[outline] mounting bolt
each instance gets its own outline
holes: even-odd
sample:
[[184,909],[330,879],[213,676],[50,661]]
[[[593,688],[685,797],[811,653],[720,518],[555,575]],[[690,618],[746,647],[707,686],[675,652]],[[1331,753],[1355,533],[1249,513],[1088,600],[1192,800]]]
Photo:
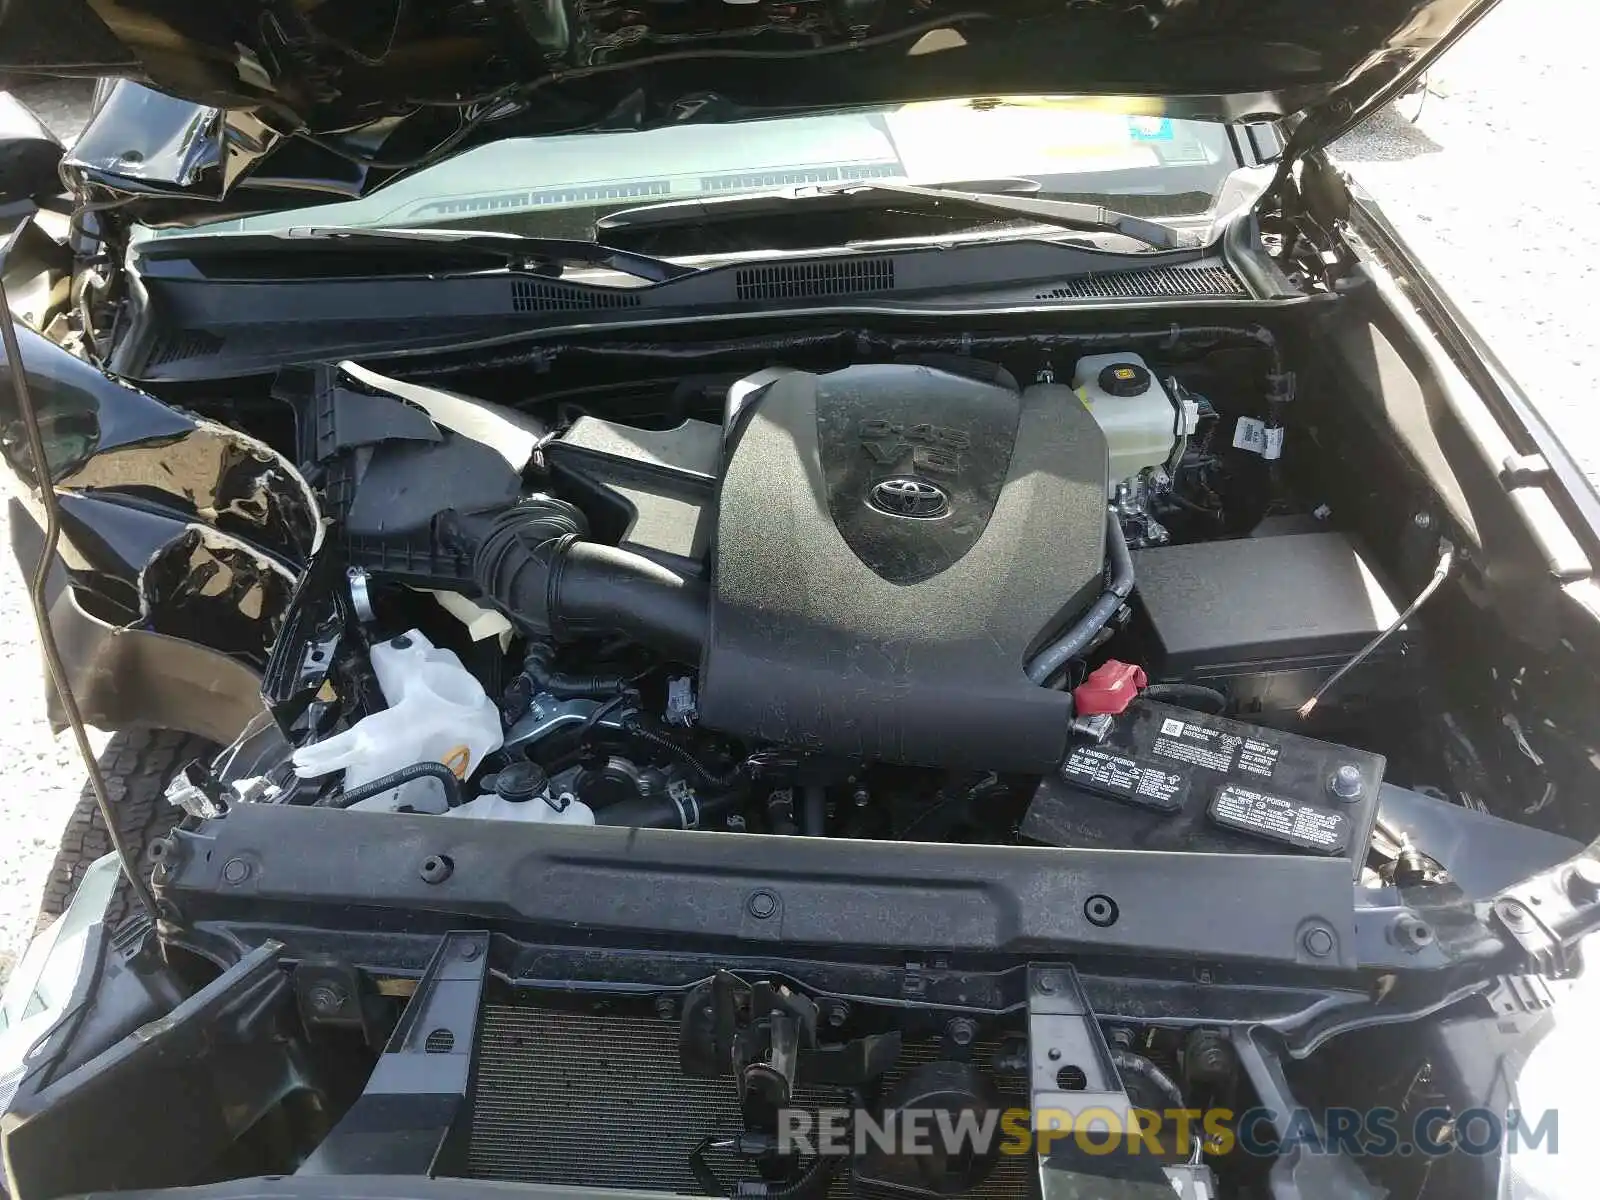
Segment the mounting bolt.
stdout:
[[1588,905],[1600,900],[1600,861],[1584,856],[1576,862],[1566,880],[1566,889],[1570,898],[1575,905]]
[[479,957],[481,950],[480,945],[476,942],[469,942],[462,943],[459,955],[462,960],[469,962],[475,961]]
[[1301,938],[1302,947],[1311,957],[1322,958],[1329,956],[1335,948],[1335,941],[1333,935],[1328,929],[1320,927],[1314,927],[1305,931]]
[[334,983],[314,985],[307,993],[307,1003],[313,1012],[322,1016],[332,1016],[338,1014],[345,1006],[348,1000],[348,994]]
[[677,1014],[677,1004],[675,998],[669,995],[660,995],[655,998],[654,1005],[654,1010],[658,1018],[664,1020],[673,1020]]
[[1529,923],[1529,915],[1526,909],[1519,903],[1512,901],[1508,901],[1501,904],[1498,908],[1499,914],[1509,929],[1520,930],[1526,928]]
[[1391,928],[1391,939],[1402,949],[1409,953],[1415,953],[1433,942],[1433,932],[1425,922],[1411,914],[1401,913],[1395,920]]
[[764,890],[753,892],[747,902],[747,908],[750,915],[758,919],[767,919],[773,916],[778,908],[778,899],[774,893]]
[[1413,524],[1419,529],[1426,530],[1432,527],[1433,523],[1433,519],[1430,513],[1423,511],[1413,515]]
[[242,858],[232,858],[224,864],[222,875],[225,882],[231,885],[239,885],[248,880],[252,872],[251,864]]
[[850,1016],[850,1005],[844,1001],[835,999],[826,1001],[822,1005],[828,1025],[834,1028],[838,1028],[844,1025]]
[[1058,1048],[1051,1047],[1047,1052],[1047,1058],[1052,1061],[1059,1061],[1062,1056],[1062,1051]]
[[946,1036],[956,1046],[963,1047],[971,1045],[976,1038],[977,1030],[977,1023],[969,1017],[955,1017],[948,1022],[946,1028]]
[[1041,994],[1054,994],[1060,989],[1060,982],[1057,976],[1050,972],[1044,972],[1037,976],[1036,987]]
[[453,861],[446,855],[430,855],[423,860],[419,870],[419,874],[423,881],[431,885],[439,884],[447,880],[453,872]]

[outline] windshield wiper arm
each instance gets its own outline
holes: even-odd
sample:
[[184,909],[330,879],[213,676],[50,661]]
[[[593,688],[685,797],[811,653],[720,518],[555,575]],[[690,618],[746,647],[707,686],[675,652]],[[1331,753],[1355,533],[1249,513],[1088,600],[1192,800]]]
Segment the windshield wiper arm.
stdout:
[[730,220],[785,212],[791,204],[804,204],[823,198],[836,198],[848,205],[861,196],[869,206],[882,207],[870,198],[875,194],[903,195],[983,212],[997,212],[1078,231],[1101,231],[1117,233],[1158,249],[1177,249],[1181,244],[1178,232],[1166,225],[1091,204],[1019,194],[1038,184],[1030,180],[1004,180],[976,186],[995,186],[995,191],[926,186],[888,180],[874,180],[820,185],[782,191],[699,201],[672,201],[619,211],[605,216],[595,223],[598,230]]
[[603,267],[657,284],[695,273],[695,269],[666,260],[576,239],[539,238],[510,232],[443,228],[325,227],[295,227],[270,235],[281,240],[347,241],[390,246],[396,249],[437,249],[481,255],[512,267],[531,268],[572,265]]

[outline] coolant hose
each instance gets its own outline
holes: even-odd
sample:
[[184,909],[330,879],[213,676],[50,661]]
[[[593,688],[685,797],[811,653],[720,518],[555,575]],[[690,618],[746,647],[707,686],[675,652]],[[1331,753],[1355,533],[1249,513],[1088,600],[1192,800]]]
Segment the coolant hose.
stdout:
[[473,548],[473,577],[487,599],[527,632],[539,637],[569,638],[589,632],[617,632],[682,663],[698,664],[709,620],[709,598],[705,584],[636,554],[584,539],[588,525],[578,508],[553,496],[535,495],[489,518],[446,514],[445,535],[460,546]]
[[630,676],[620,672],[573,673],[555,669],[552,664],[554,649],[547,643],[537,642],[530,645],[524,660],[521,674],[534,694],[545,693],[561,698],[603,699],[611,696],[629,685]]
[[460,780],[452,770],[441,762],[426,761],[412,764],[353,788],[348,788],[314,803],[313,807],[346,808],[420,778],[432,778],[438,780],[444,791],[448,808],[458,808],[462,801]]
[[622,799],[595,812],[595,824],[603,826],[684,830],[721,828],[723,818],[736,808],[742,797],[738,791],[703,797],[695,793],[680,793],[676,796],[669,794]]
[[1111,566],[1111,578],[1105,591],[1085,613],[1057,640],[1042,650],[1026,667],[1026,675],[1032,682],[1043,685],[1059,668],[1081,653],[1113,617],[1132,592],[1134,584],[1134,573],[1131,555],[1116,512],[1107,510],[1107,545]]

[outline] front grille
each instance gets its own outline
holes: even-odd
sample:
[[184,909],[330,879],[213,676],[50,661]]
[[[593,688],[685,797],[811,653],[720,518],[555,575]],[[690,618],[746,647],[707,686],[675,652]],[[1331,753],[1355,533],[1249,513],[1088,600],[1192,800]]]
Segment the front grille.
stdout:
[[[689,1078],[679,1073],[678,1022],[645,1018],[589,1016],[515,1005],[487,1005],[483,1013],[468,1151],[468,1172],[473,1178],[530,1183],[671,1191],[698,1196],[703,1193],[688,1164],[693,1146],[706,1135],[738,1132],[740,1121],[734,1080]],[[986,1183],[967,1195],[976,1200],[1017,1200],[1027,1194],[1033,1159],[1027,1156],[1003,1156]],[[931,1060],[937,1047],[931,1042],[907,1044],[901,1068]],[[745,1164],[714,1158],[708,1160],[722,1181],[738,1180]],[[844,1103],[831,1092],[811,1090],[796,1097],[802,1107]],[[837,1175],[829,1200],[851,1200],[848,1170]],[[1007,1104],[1023,1104],[1014,1078],[999,1080]],[[974,1048],[977,1065],[984,1066],[996,1047],[980,1043]]]
[[895,287],[894,260],[882,258],[869,258],[766,265],[740,269],[736,274],[736,294],[739,301],[785,300],[812,297],[828,297],[891,290]]
[[1093,299],[1195,297],[1241,298],[1248,295],[1241,281],[1226,266],[1194,265],[1141,269],[1113,273],[1089,274],[1038,294],[1037,299]]

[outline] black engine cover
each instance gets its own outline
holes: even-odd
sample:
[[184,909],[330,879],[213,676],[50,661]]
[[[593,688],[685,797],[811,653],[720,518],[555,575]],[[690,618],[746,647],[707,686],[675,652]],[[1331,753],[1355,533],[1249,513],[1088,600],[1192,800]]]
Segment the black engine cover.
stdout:
[[763,377],[759,390],[741,392],[729,425],[714,548],[711,626],[701,677],[700,718],[713,729],[843,757],[937,766],[1039,772],[1053,769],[1066,750],[1070,697],[1033,685],[1022,672],[1025,659],[1090,603],[1101,587],[1109,456],[1102,430],[1068,388],[1040,384],[1025,390],[928,367],[896,364],[851,367],[821,376],[795,371]]

